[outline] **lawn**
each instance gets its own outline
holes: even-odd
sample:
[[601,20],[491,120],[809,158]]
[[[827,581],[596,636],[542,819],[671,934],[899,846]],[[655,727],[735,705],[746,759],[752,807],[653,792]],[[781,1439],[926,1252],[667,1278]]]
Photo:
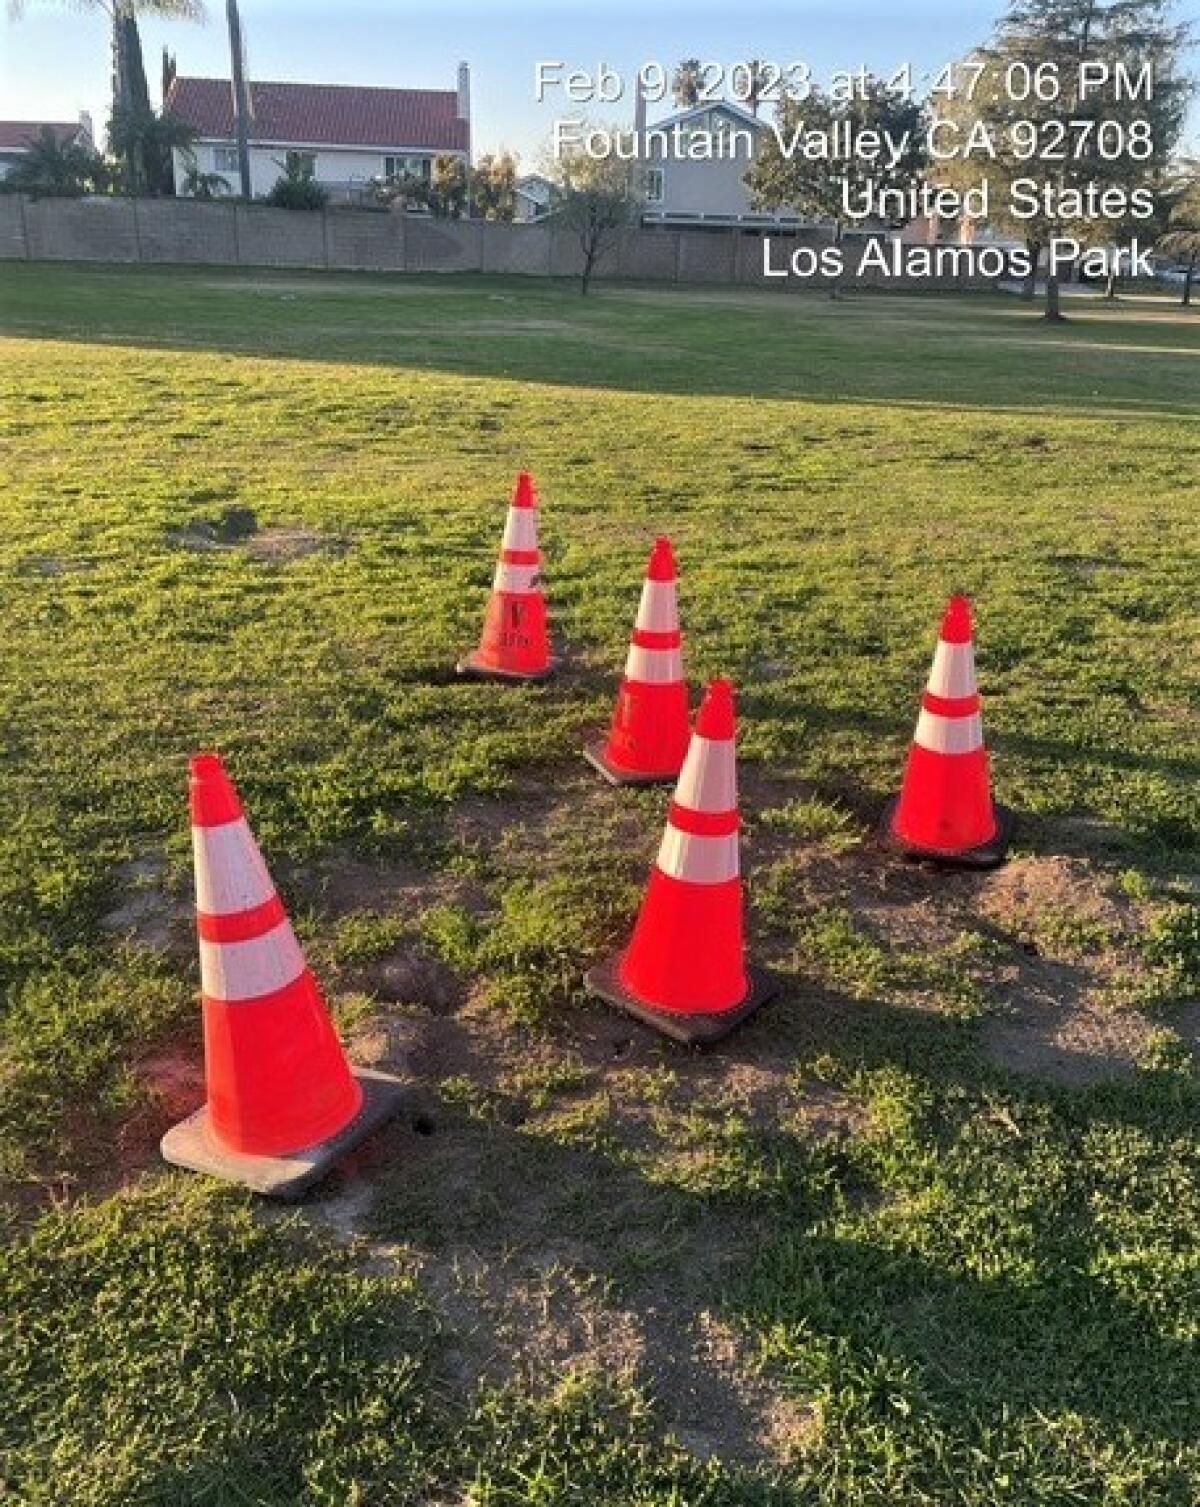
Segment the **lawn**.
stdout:
[[[1200,317],[1156,300],[1075,303],[1052,330],[1014,299],[852,298],[607,286],[585,301],[567,284],[488,278],[399,278],[14,265],[1,267],[0,1016],[0,1495],[35,1504],[418,1504],[741,1507],[1196,1503],[1200,1490],[1200,622]],[[294,1213],[162,1168],[157,1137],[203,1098],[185,787],[189,752],[222,750],[355,1058],[406,1079],[404,1115]],[[685,1053],[583,997],[580,975],[625,934],[661,830],[666,792],[615,793],[593,778],[578,749],[609,711],[651,539],[666,530],[677,546],[689,678],[736,681],[751,949],[783,981],[779,999],[712,1054]],[[897,782],[945,595],[970,591],[998,797],[1022,814],[1011,862],[991,875],[946,875],[888,860],[871,833]],[[451,666],[477,635],[513,473],[536,475],[560,675],[536,690],[461,683]]]

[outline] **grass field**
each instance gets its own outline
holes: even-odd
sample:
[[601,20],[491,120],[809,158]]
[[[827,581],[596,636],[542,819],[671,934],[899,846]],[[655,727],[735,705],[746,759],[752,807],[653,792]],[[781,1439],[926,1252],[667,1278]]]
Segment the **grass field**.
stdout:
[[[5,1241],[0,1260],[0,1496],[34,1504],[547,1504],[740,1507],[1195,1503],[1200,1496],[1200,612],[1200,318],[1155,301],[1077,305],[1051,330],[1013,300],[851,299],[612,287],[587,300],[547,282],[5,266],[1,272],[0,652],[0,1145]],[[189,752],[222,750],[357,1060],[403,1075],[411,1092],[404,1116],[296,1214],[161,1168],[157,1137],[203,1097],[184,782]],[[715,1054],[675,1050],[581,996],[581,970],[622,938],[656,847],[667,796],[602,788],[577,754],[610,707],[650,540],[665,529],[676,543],[690,680],[728,673],[738,686],[744,839],[753,954],[784,980],[779,999]],[[898,779],[945,594],[971,591],[997,794],[1023,816],[1012,861],[989,876],[938,875],[884,859],[871,829]],[[566,666],[548,687],[515,691],[457,682],[450,667],[477,634],[513,472],[525,465],[539,480],[549,599]]]

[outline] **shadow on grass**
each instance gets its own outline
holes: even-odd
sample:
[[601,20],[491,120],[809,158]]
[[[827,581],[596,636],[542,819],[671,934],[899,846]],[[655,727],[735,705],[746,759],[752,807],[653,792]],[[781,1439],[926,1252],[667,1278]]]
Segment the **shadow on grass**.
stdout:
[[[795,1483],[838,1470],[843,1449],[870,1460],[890,1450],[906,1462],[896,1485],[915,1492],[938,1480],[994,1472],[1017,1455],[1030,1481],[1072,1471],[1071,1419],[1153,1457],[1193,1443],[1200,1420],[1195,1344],[1188,1335],[1187,1298],[1170,1254],[1176,1233],[1156,1231],[1138,1251],[1106,1215],[1138,1186],[1140,1160],[1169,1159],[1172,1140],[1186,1134],[1198,1100],[1193,1083],[1153,1075],[1079,1092],[1014,1080],[979,1057],[972,1027],[789,982],[781,999],[713,1055],[649,1048],[644,1031],[617,1018],[611,1033],[635,1036],[614,1072],[646,1059],[666,1063],[688,1083],[773,1063],[794,1074],[808,1097],[833,1081],[864,1102],[868,1119],[853,1138],[823,1135],[779,1117],[716,1142],[682,1147],[614,1089],[608,1117],[584,1130],[567,1113],[560,1130],[514,1096],[495,1095],[468,1108],[427,1085],[408,1124],[395,1128],[368,1173],[379,1189],[368,1220],[372,1238],[414,1246],[459,1331],[459,1383],[514,1375],[534,1386],[570,1366],[628,1372],[655,1397],[663,1424],[725,1462],[777,1460],[802,1447]],[[697,1345],[714,1313],[739,1339],[719,1365]],[[464,1077],[486,1082],[494,1064],[458,1055]],[[561,1028],[568,1038],[592,1022],[575,1014]]]
[[21,337],[365,365],[638,393],[769,398],[974,411],[1200,418],[1195,392],[1200,324],[1178,315],[1144,319],[1089,307],[1086,317],[1052,331],[1014,300],[978,295],[865,295],[836,306],[815,295],[612,285],[583,301],[571,285],[534,279],[441,275],[386,277],[352,274],[9,264],[0,321],[6,333]]
[[[1200,848],[1200,808],[1195,807],[1195,792],[1200,786],[1200,754],[1181,739],[1178,754],[1159,746],[1152,750],[1130,750],[1110,736],[1103,745],[1075,743],[1030,732],[997,731],[990,723],[985,730],[994,768],[1002,770],[1009,759],[1029,770],[1041,765],[1068,776],[1078,788],[1077,818],[1071,819],[1059,815],[1021,814],[1020,843],[1074,857],[1104,851],[1173,858],[1176,862]],[[781,689],[747,689],[740,704],[748,722],[757,717],[803,726],[807,731],[849,733],[861,736],[867,744],[901,749],[896,762],[897,787],[917,709],[907,717],[888,717],[862,709],[829,706]],[[1137,818],[1126,829],[1105,819],[1102,806],[1091,795],[1113,796],[1111,775],[1160,777],[1170,788],[1169,794],[1154,798],[1144,790],[1130,813]],[[875,789],[848,769],[816,780],[816,793],[841,801],[870,825],[879,820],[882,804]]]

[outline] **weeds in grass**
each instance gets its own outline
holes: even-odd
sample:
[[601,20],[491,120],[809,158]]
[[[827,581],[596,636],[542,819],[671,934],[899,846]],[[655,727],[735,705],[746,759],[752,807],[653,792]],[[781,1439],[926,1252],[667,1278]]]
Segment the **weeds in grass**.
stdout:
[[[116,930],[133,862],[154,866],[137,897],[162,923],[187,890],[186,755],[221,748],[346,1028],[379,1016],[433,1050],[424,1129],[395,1126],[388,1167],[372,1171],[374,1251],[337,1250],[300,1224],[255,1219],[241,1200],[170,1177],[101,1205],[6,1222],[0,1306],[17,1320],[0,1355],[0,1483],[19,1501],[442,1502],[864,1507],[956,1501],[974,1507],[1192,1507],[1200,1487],[1196,1272],[1198,1083],[1186,1010],[1200,978],[1192,873],[1200,839],[1195,693],[1195,326],[1138,312],[1083,312],[1048,349],[1007,302],[826,301],[608,288],[585,305],[537,282],[308,280],[280,326],[274,275],[7,267],[9,359],[0,382],[6,476],[0,688],[6,818],[0,835],[0,1173],[18,1182],[75,1166],[80,1138],[105,1150],[140,1095],[141,1054],[195,1017],[195,968],[161,938]],[[780,791],[744,811],[753,947],[783,975],[780,998],[721,1054],[701,1063],[641,1041],[618,1057],[579,997],[581,971],[628,927],[663,821],[663,792],[585,798],[577,753],[608,714],[648,538],[666,529],[679,552],[689,675],[738,678],[743,766]],[[623,1303],[667,1290],[679,1335],[717,1308],[806,1425],[745,1470],[723,1459],[717,1406],[715,1460],[663,1437],[672,1404],[645,1376],[567,1374],[557,1387],[462,1387],[450,1362],[456,1319],[417,1270],[559,1248]],[[1089,896],[1119,892],[1128,922],[1053,886],[978,917],[984,887],[881,872],[865,839],[899,777],[942,597],[952,588],[977,596],[981,680],[999,797],[1021,810],[1029,873],[1068,852]],[[1086,989],[1105,981],[1156,1018],[1124,1080],[1075,1089],[1004,1075],[986,1057],[976,1017],[1027,986],[1030,971]],[[512,470],[537,471],[554,628],[568,659],[556,682],[528,694],[458,683],[450,666],[477,632]],[[420,998],[380,999],[371,972],[410,952],[453,973],[470,1008]],[[377,862],[350,910],[330,902],[348,850]],[[288,528],[337,546],[269,557],[254,541]]]

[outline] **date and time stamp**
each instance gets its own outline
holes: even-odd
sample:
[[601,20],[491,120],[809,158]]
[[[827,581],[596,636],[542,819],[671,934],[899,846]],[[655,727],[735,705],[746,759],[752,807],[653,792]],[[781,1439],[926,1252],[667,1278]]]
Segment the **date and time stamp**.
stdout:
[[[821,77],[806,61],[696,61],[689,73],[694,109],[674,111],[676,70],[660,61],[647,61],[630,74],[601,61],[580,67],[559,59],[538,59],[533,68],[533,98],[561,109],[553,124],[551,152],[558,159],[573,153],[647,163],[674,160],[742,160],[748,170],[767,130],[782,158],[829,163],[842,182],[842,218],[849,224],[917,218],[987,220],[995,215],[1014,226],[1085,220],[1108,223],[1114,236],[1154,217],[1154,194],[1136,183],[1136,165],[1155,158],[1152,109],[1156,83],[1153,62],[1084,60],[1063,67],[1055,63],[971,58],[923,71],[906,62],[882,74],[863,67],[834,70]],[[892,124],[871,124],[866,113],[844,108],[882,85],[897,105],[923,105],[920,111],[891,111]],[[1135,239],[1120,253],[1125,270],[1149,270],[1148,258]],[[593,124],[596,112],[630,114],[632,127]],[[1060,236],[1062,259],[1077,259],[1084,249],[1076,237]],[[950,185],[938,170],[954,163],[977,166],[977,182],[966,166]],[[897,188],[905,163],[926,163],[930,169]],[[645,126],[647,106],[667,105],[667,119]],[[739,112],[707,109],[734,104]]]

